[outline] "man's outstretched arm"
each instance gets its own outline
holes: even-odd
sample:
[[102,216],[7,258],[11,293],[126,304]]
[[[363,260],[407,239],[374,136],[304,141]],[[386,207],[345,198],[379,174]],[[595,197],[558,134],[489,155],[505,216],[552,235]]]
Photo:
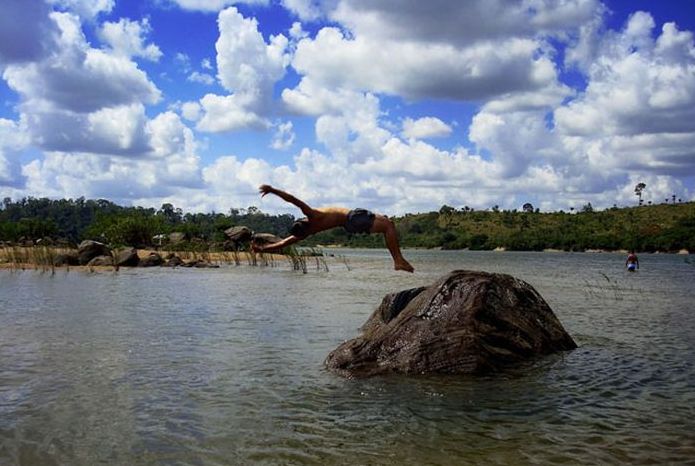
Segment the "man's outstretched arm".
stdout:
[[286,201],[286,202],[291,203],[300,208],[304,215],[308,217],[313,215],[313,209],[304,202],[300,200],[294,196],[284,191],[275,188],[269,185],[264,185],[259,186],[259,191],[262,197],[269,193],[274,194]]
[[278,251],[301,240],[294,235],[290,235],[282,240],[277,242],[263,245],[252,243],[252,250],[255,252],[274,252]]

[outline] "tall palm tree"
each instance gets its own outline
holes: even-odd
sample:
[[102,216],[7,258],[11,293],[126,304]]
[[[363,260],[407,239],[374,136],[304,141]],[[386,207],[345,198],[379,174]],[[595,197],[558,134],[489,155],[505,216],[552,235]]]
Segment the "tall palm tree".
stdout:
[[639,182],[635,187],[634,191],[636,195],[637,195],[639,200],[638,205],[642,205],[643,204],[642,195],[642,191],[646,188],[646,184],[642,182]]

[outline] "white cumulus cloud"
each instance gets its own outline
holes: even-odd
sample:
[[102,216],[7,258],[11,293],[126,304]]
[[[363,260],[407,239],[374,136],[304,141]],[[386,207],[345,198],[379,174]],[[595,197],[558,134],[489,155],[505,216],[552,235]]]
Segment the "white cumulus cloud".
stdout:
[[201,99],[200,103],[204,113],[196,128],[202,131],[216,132],[231,131],[249,127],[269,127],[270,123],[267,118],[272,102],[272,93],[275,82],[282,78],[289,61],[286,51],[288,44],[287,38],[282,35],[272,36],[267,44],[258,29],[258,22],[254,19],[245,18],[235,7],[230,7],[219,13],[218,22],[220,34],[216,43],[218,78],[223,87],[232,94],[224,96],[209,94]]
[[215,83],[214,77],[206,73],[196,72],[198,71],[194,71],[189,74],[187,81],[195,82],[209,86]]
[[149,44],[145,45],[145,36],[152,31],[148,19],[145,18],[138,22],[122,18],[117,22],[108,22],[104,23],[99,31],[99,37],[113,49],[116,54],[131,58],[135,56],[144,58],[153,61],[158,61],[163,54],[156,44]]
[[61,31],[56,47],[60,51],[38,62],[8,65],[3,75],[9,87],[15,91],[28,103],[27,108],[45,106],[77,112],[89,112],[105,107],[129,104],[135,102],[156,103],[160,98],[160,91],[134,63],[125,57],[112,55],[88,45],[82,32],[78,18],[66,13],[52,13],[51,16]]
[[0,118],[0,187],[6,187],[10,186],[19,187],[23,181],[21,178],[21,167],[19,157],[21,150],[28,146],[29,140],[22,125],[10,120]]
[[591,161],[616,168],[677,174],[690,169],[695,152],[691,143],[695,130],[695,49],[692,32],[679,30],[674,23],[665,23],[656,38],[651,37],[655,22],[648,13],[638,12],[631,16],[623,31],[605,36],[599,46],[593,63],[588,70],[588,84],[586,90],[570,103],[557,109],[555,115],[557,131],[568,139],[579,138],[593,144],[596,149]]
[[270,147],[277,150],[286,150],[290,148],[294,142],[295,138],[295,134],[293,130],[293,125],[291,121],[286,121],[288,122],[283,122],[276,125],[276,131],[272,139]]
[[451,127],[438,118],[434,117],[424,117],[416,120],[409,118],[405,118],[403,121],[403,130],[402,134],[407,138],[421,139],[428,138],[445,137],[450,135],[452,131]]

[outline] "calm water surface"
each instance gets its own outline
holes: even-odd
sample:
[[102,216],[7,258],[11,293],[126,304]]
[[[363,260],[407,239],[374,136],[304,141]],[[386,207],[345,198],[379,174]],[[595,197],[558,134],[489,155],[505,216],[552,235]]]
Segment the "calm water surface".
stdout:
[[[328,271],[294,272],[282,262],[273,267],[229,266],[207,270],[138,269],[103,273],[0,271],[0,464],[45,465],[410,464],[695,464],[695,260],[676,255],[642,255],[639,273],[625,273],[623,255],[595,254],[405,251],[417,271],[415,275],[393,272],[386,251],[331,250],[337,257],[327,257]],[[508,273],[528,281],[544,296],[580,347],[576,350],[489,377],[384,377],[366,380],[344,380],[323,370],[323,358],[342,341],[352,337],[386,293],[425,284],[456,268]]]

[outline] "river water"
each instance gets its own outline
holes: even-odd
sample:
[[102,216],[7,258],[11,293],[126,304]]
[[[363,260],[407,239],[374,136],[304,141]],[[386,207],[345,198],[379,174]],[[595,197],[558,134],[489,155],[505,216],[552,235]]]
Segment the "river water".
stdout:
[[[317,265],[310,259],[306,275],[281,262],[265,267],[228,265],[217,269],[136,269],[93,273],[58,270],[56,274],[0,270],[0,465],[60,465],[399,464],[695,464],[695,261],[684,255],[642,255],[640,272],[626,273],[622,254],[405,251],[417,272],[413,275],[393,271],[385,250],[340,250]],[[456,268],[508,273],[530,282],[548,302],[580,348],[486,377],[382,377],[364,380],[345,380],[325,371],[321,362],[343,340],[356,336],[360,327],[387,292],[433,283],[436,278]]]

